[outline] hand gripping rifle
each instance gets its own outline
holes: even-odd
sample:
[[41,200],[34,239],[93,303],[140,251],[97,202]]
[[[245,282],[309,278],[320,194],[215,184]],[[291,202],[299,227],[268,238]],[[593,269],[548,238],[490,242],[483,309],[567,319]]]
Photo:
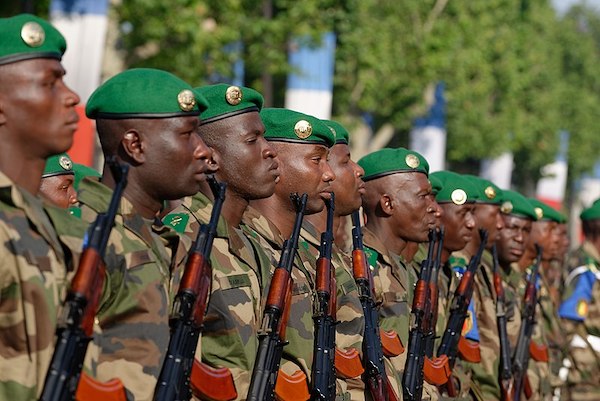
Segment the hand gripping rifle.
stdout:
[[311,395],[311,400],[327,401],[334,400],[336,392],[335,349],[336,295],[335,274],[331,264],[333,237],[334,193],[331,191],[331,197],[326,201],[327,213],[326,231],[322,233],[316,269],[316,296],[317,300],[316,313],[313,318],[315,324],[314,343],[314,354],[311,372],[311,381],[313,385]]
[[[214,197],[214,201],[209,223],[201,225],[194,243],[188,254],[185,268],[173,306],[173,312],[170,319],[171,335],[165,359],[156,386],[153,399],[159,401],[189,400],[191,396],[190,377],[204,317],[207,307],[207,302],[211,287],[212,277],[212,270],[210,262],[210,255],[214,239],[217,233],[218,221],[225,198],[226,184],[217,182],[213,175],[208,175],[207,179]],[[217,390],[223,390],[216,384],[211,382],[211,387]]]
[[352,231],[353,245],[352,257],[353,275],[359,291],[359,295],[365,320],[365,324],[363,340],[364,381],[374,401],[394,401],[398,400],[387,377],[384,364],[384,354],[382,348],[378,316],[373,286],[373,281],[364,251],[362,237],[362,231],[360,222],[359,211],[354,211],[352,215],[353,227]]
[[300,197],[293,193],[291,197],[296,209],[296,216],[293,230],[289,239],[284,242],[279,262],[272,276],[260,331],[258,335],[259,343],[247,399],[251,401],[270,401],[275,400],[275,389],[284,345],[286,345],[285,334],[291,301],[293,280],[291,275],[303,218],[307,201],[307,193]]
[[513,383],[511,360],[511,355],[510,344],[508,340],[506,310],[506,304],[503,283],[500,275],[498,258],[496,244],[494,244],[492,249],[494,269],[493,276],[494,287],[496,294],[496,315],[498,332],[500,344],[500,373],[499,378],[502,395],[502,401],[512,401]]
[[402,387],[405,400],[421,400],[422,396],[423,382],[424,377],[423,372],[427,337],[431,335],[432,330],[431,326],[432,314],[432,276],[435,274],[434,269],[434,253],[436,249],[437,233],[433,230],[429,230],[429,243],[427,257],[421,264],[421,269],[415,289],[411,314],[411,325],[408,344],[408,353],[402,380]]
[[[461,333],[465,320],[468,315],[468,308],[472,297],[474,280],[476,272],[479,267],[482,255],[484,251],[487,242],[488,234],[486,230],[480,229],[480,245],[476,253],[471,259],[464,273],[454,294],[450,309],[450,313],[446,327],[439,347],[437,351],[438,357],[445,355],[448,357],[448,361],[450,368],[454,367],[459,349],[459,343],[462,338]],[[449,396],[457,396],[457,391],[454,387],[454,383],[450,377],[446,384],[447,389]]]
[[101,295],[106,272],[103,260],[110,235],[124,189],[127,184],[128,165],[118,163],[114,157],[106,160],[116,183],[107,212],[99,213],[86,233],[83,252],[76,272],[66,299],[63,317],[64,324],[57,328],[57,341],[40,399],[42,401],[73,401],[77,390],[77,399],[125,400],[125,390],[120,380],[114,379],[107,383],[100,383],[86,375],[80,376],[88,344],[92,337],[93,327]]
[[526,375],[530,354],[530,345],[531,337],[535,323],[535,318],[537,299],[537,278],[543,250],[539,245],[535,244],[537,253],[535,261],[530,273],[523,300],[523,308],[521,325],[513,359],[514,391],[513,400],[519,401],[521,396],[521,392],[524,388],[527,398],[531,397],[531,390]]
[[438,282],[439,272],[441,268],[441,256],[443,248],[444,228],[442,227],[434,233],[436,237],[434,241],[437,245],[436,251],[429,283],[430,303],[428,317],[426,314],[426,322],[428,333],[425,338],[425,351],[423,369],[423,374],[424,378],[428,383],[439,386],[447,382],[451,374],[451,370],[446,354],[433,358],[436,335],[437,320],[438,316],[439,291]]

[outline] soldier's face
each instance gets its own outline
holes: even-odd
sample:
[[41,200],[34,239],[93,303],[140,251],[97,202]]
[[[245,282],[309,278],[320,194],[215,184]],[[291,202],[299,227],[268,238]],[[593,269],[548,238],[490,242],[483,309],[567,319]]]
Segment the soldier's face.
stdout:
[[437,203],[434,202],[431,193],[431,184],[424,173],[406,173],[394,174],[390,176],[398,184],[395,188],[392,201],[394,204],[394,219],[397,223],[397,230],[399,237],[406,241],[419,242],[428,242],[428,231],[434,228],[436,224]]
[[559,249],[560,239],[560,235],[557,229],[558,224],[553,221],[541,221],[533,222],[531,235],[528,243],[528,247],[532,253],[536,251],[534,246],[535,242],[543,248],[542,259],[544,260],[548,260],[556,257]]
[[337,144],[332,147],[329,159],[329,163],[336,177],[331,186],[335,195],[335,211],[337,215],[345,216],[350,214],[361,206],[361,196],[365,190],[365,185],[361,178],[364,174],[364,170],[351,159],[349,146],[346,144]]
[[41,181],[39,195],[52,204],[61,208],[67,208],[77,203],[77,195],[73,186],[74,180],[74,175],[70,174],[63,175],[65,174],[43,178]]
[[15,140],[12,144],[17,144],[33,156],[46,158],[51,155],[67,151],[71,146],[79,118],[75,110],[75,106],[81,99],[64,84],[63,79],[65,72],[59,61],[51,59],[32,59],[5,65],[0,67],[0,127],[13,134]]
[[282,202],[293,210],[292,204],[289,200],[290,193],[296,192],[299,194],[308,193],[308,200],[305,214],[312,214],[320,212],[325,207],[324,200],[329,198],[332,190],[331,182],[336,178],[327,160],[329,150],[325,145],[272,142],[277,151],[281,169],[280,182],[276,185],[275,194]]
[[499,206],[490,204],[477,204],[475,210],[475,218],[477,226],[488,231],[488,239],[486,248],[490,249],[494,242],[498,240],[500,230],[502,230],[504,226],[504,222],[502,219]]
[[165,200],[176,199],[197,193],[201,183],[205,181],[208,168],[207,162],[212,152],[205,144],[197,133],[198,123],[198,118],[194,116],[159,119],[145,119],[140,122],[142,129],[140,129],[141,145],[144,150],[144,180],[145,192],[153,196],[155,200]]
[[[212,130],[210,143],[214,150],[213,157],[219,167],[217,178],[228,184],[228,191],[238,194],[243,198],[249,200],[267,198],[273,194],[280,175],[279,163],[276,157],[277,153],[274,148],[264,137],[265,128],[261,120],[258,112],[251,112],[231,117],[199,128],[203,136],[205,130]],[[218,140],[212,141],[215,136]]]
[[501,215],[504,222],[504,227],[500,232],[497,243],[498,258],[500,263],[505,266],[509,264],[520,260],[524,253],[532,230],[532,222],[531,220],[511,215]]
[[472,204],[457,205],[452,203],[444,203],[440,205],[443,210],[443,214],[441,220],[445,228],[444,248],[451,252],[463,249],[472,239],[475,226],[474,214],[475,206]]

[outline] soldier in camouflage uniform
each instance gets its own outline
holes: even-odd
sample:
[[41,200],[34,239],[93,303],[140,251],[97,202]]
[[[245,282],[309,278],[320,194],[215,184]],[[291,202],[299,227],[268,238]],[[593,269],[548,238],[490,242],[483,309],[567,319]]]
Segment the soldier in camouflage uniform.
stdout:
[[74,179],[73,164],[68,154],[62,153],[48,158],[44,170],[40,187],[40,195],[45,201],[58,207],[66,209],[77,204],[77,195],[74,186]]
[[[492,283],[493,275],[492,256],[490,250],[504,225],[500,212],[502,193],[498,187],[489,181],[478,177],[465,175],[475,187],[477,191],[475,199],[476,204],[475,213],[476,228],[486,229],[488,233],[488,238],[482,258],[480,267],[475,275],[472,303],[475,314],[481,361],[477,363],[464,362],[464,366],[472,371],[471,392],[475,400],[500,400],[500,391],[497,374],[498,368],[499,342],[497,332],[495,294]],[[481,242],[479,235],[475,235],[464,249],[453,254],[455,260],[462,260],[463,266],[476,252]],[[467,339],[470,333],[466,333]]]
[[[197,134],[198,116],[207,106],[206,100],[180,79],[167,72],[153,69],[134,69],[123,72],[108,80],[93,93],[86,106],[86,116],[96,120],[100,141],[105,158],[116,156],[119,161],[130,165],[128,181],[108,244],[105,260],[107,275],[97,317],[103,333],[94,339],[100,350],[99,362],[92,372],[98,380],[105,381],[117,376],[122,380],[131,398],[137,400],[151,400],[169,339],[170,284],[176,282],[187,253],[183,242],[175,232],[160,224],[156,217],[165,200],[178,198],[196,193],[205,177],[210,151]],[[80,184],[79,191],[83,221],[91,221],[100,213],[106,211],[115,182],[106,165],[100,181],[86,177]]]
[[[268,282],[271,263],[257,243],[242,232],[240,226],[242,215],[251,200],[265,198],[273,194],[279,175],[279,169],[274,149],[264,138],[265,129],[259,114],[264,98],[257,92],[249,88],[218,84],[195,89],[209,101],[209,107],[201,113],[199,133],[207,145],[213,149],[213,159],[219,168],[215,175],[217,179],[227,184],[226,196],[211,255],[213,281],[200,344],[196,351],[197,359],[214,367],[227,367],[233,375],[238,400],[246,399],[258,344],[257,335],[261,321],[261,302],[265,281]],[[163,220],[195,241],[201,224],[208,223],[212,209],[211,193],[202,191],[185,199],[182,204]]]
[[[362,335],[364,331],[364,318],[356,284],[353,277],[351,256],[341,251],[334,243],[332,253],[332,265],[335,270],[337,290],[337,318],[339,322],[336,326],[336,347],[340,350],[354,349],[358,351],[358,355],[362,355]],[[344,218],[360,208],[362,201],[361,196],[364,192],[364,184],[361,178],[365,172],[351,158],[348,143],[349,135],[347,130],[338,122],[324,121],[335,134],[335,144],[331,149],[328,163],[337,177],[331,184],[332,190],[335,194],[335,201],[333,229],[334,234],[336,229]],[[319,213],[307,216],[304,221],[301,237],[300,245],[306,247],[314,259],[313,267],[319,255],[320,235],[326,228],[326,209]],[[343,377],[342,360],[336,359],[337,376],[345,380],[352,400],[363,400],[365,387],[360,377],[361,372],[348,373]]]
[[55,329],[74,263],[65,238],[57,234],[53,225],[70,224],[69,216],[63,211],[49,206],[44,209],[41,201],[36,197],[47,158],[65,151],[71,146],[78,119],[75,107],[80,98],[63,83],[64,70],[60,62],[67,45],[61,34],[46,21],[31,15],[24,14],[0,20],[0,134],[2,141],[0,152],[0,240],[3,245],[0,260],[0,309],[2,313],[0,344],[0,400],[35,400],[39,397],[55,344]]
[[564,298],[559,310],[559,316],[567,334],[567,339],[569,359],[565,360],[565,366],[563,376],[566,376],[568,391],[564,398],[575,401],[600,400],[600,200],[596,200],[591,207],[587,208],[580,214],[585,240],[581,246],[573,253],[569,259],[570,272],[565,282]]
[[[268,108],[261,111],[261,117],[266,128],[265,137],[275,149],[281,162],[281,175],[273,196],[263,199],[252,201],[244,217],[244,221],[251,235],[255,237],[270,257],[274,269],[280,258],[283,241],[291,235],[295,218],[295,210],[290,199],[290,193],[308,193],[308,200],[306,210],[307,215],[317,213],[325,209],[323,199],[331,194],[331,182],[336,178],[327,161],[328,152],[335,139],[330,129],[322,121],[311,116],[285,109]],[[310,382],[313,353],[314,331],[313,322],[314,278],[315,266],[309,262],[314,259],[304,247],[299,246],[292,272],[294,282],[291,307],[286,330],[286,339],[290,343],[283,348],[283,357],[278,378],[278,386],[285,376],[300,372],[306,376],[306,384]],[[307,386],[304,394],[309,395]]]
[[[429,167],[427,161],[418,153],[402,148],[393,149],[385,148],[365,156],[357,162],[365,171],[366,192],[363,197],[363,206],[366,217],[366,226],[364,230],[365,251],[373,276],[377,300],[381,303],[379,307],[380,326],[382,330],[395,332],[404,346],[408,345],[410,304],[412,297],[412,289],[407,266],[400,255],[408,242],[427,242],[429,230],[435,228],[437,206],[431,196],[431,185],[427,179]],[[406,351],[397,356],[388,355],[397,378],[390,377],[390,381],[396,385],[397,394],[402,398],[401,379],[406,361]],[[425,398],[432,395],[426,391]]]

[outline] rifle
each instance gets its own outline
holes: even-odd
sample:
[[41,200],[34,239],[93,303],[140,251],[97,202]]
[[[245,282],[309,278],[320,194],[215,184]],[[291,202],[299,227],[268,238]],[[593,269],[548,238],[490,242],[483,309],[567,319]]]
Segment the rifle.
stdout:
[[88,345],[92,337],[94,321],[100,300],[106,272],[103,260],[109,238],[127,180],[129,165],[118,163],[114,157],[106,160],[116,183],[107,212],[99,213],[86,233],[81,258],[66,299],[62,321],[65,323],[57,328],[57,339],[55,348],[40,398],[41,401],[62,401],[73,400],[77,391],[77,399],[103,399],[126,400],[125,391],[120,380],[113,380],[105,385],[84,374],[86,386],[78,389],[83,364]]
[[[265,306],[261,328],[258,334],[259,343],[247,399],[251,401],[270,401],[275,400],[275,389],[284,345],[286,345],[285,334],[291,301],[293,280],[291,274],[308,196],[305,192],[300,198],[297,194],[292,194],[291,198],[296,210],[296,216],[293,230],[289,239],[284,242],[279,262],[273,274]],[[289,384],[296,386],[306,385],[305,376],[301,371],[297,374],[286,377]],[[281,398],[278,390],[278,398],[286,399],[287,396]]]
[[425,380],[429,383],[438,386],[446,383],[451,374],[447,356],[443,355],[433,359],[434,348],[436,336],[436,332],[438,313],[439,292],[438,281],[439,271],[441,267],[441,256],[443,248],[444,228],[442,227],[435,233],[436,237],[433,242],[437,242],[437,248],[431,274],[431,278],[429,282],[430,305],[428,315],[425,320],[428,332],[424,339],[425,343],[425,349],[423,369],[423,375]]
[[335,335],[336,313],[336,292],[335,277],[331,263],[333,236],[334,193],[330,192],[331,196],[326,202],[327,212],[327,219],[326,230],[321,235],[319,254],[316,266],[316,283],[317,311],[313,318],[315,323],[314,344],[314,357],[311,371],[313,388],[311,394],[311,400],[317,400],[326,401],[335,399],[336,383],[335,378],[336,374],[335,367]]
[[381,340],[378,315],[373,287],[373,281],[364,251],[359,212],[358,210],[352,213],[353,230],[352,228],[353,248],[352,255],[353,275],[359,291],[359,295],[365,320],[363,343],[364,375],[364,381],[374,401],[397,401],[398,399],[387,377],[384,365],[384,357]]
[[[476,254],[471,259],[464,273],[454,294],[450,309],[450,315],[439,347],[437,351],[438,357],[445,355],[448,357],[448,362],[451,370],[455,364],[461,338],[461,334],[465,319],[468,315],[467,311],[472,297],[474,280],[475,274],[480,264],[481,257],[485,248],[487,242],[488,234],[486,230],[480,229],[480,244]],[[449,378],[446,383],[449,396],[457,396],[453,381]]]
[[213,175],[208,175],[207,180],[215,198],[209,224],[202,224],[198,232],[195,242],[189,252],[185,268],[173,306],[173,313],[170,319],[171,335],[166,356],[155,388],[153,400],[158,401],[181,400],[189,400],[191,396],[190,379],[197,344],[206,310],[212,279],[212,270],[210,262],[210,255],[214,238],[216,234],[218,221],[225,198],[226,184],[217,182]]
[[496,244],[494,244],[492,249],[494,270],[493,268],[493,281],[497,299],[496,304],[496,313],[497,323],[500,345],[500,373],[499,377],[502,396],[502,401],[512,401],[513,382],[512,378],[511,357],[510,344],[508,340],[504,290],[501,277],[499,271],[499,265]]
[[519,335],[516,346],[512,365],[514,378],[514,400],[519,401],[521,396],[521,392],[525,387],[526,397],[530,398],[531,388],[527,389],[526,373],[530,355],[530,345],[531,337],[535,323],[535,316],[537,300],[537,278],[543,250],[538,244],[535,244],[537,253],[535,261],[530,273],[523,300],[523,307],[522,318]]
[[[426,353],[426,344],[428,337],[431,337],[434,330],[431,326],[432,316],[432,299],[433,295],[432,290],[432,277],[438,272],[434,270],[434,253],[438,236],[434,230],[430,230],[428,235],[429,237],[429,243],[427,257],[421,264],[421,269],[418,280],[416,284],[411,314],[411,327],[409,335],[408,349],[408,353],[402,381],[403,394],[405,400],[419,400],[422,398],[424,361]],[[437,280],[436,287],[435,292],[437,292]]]

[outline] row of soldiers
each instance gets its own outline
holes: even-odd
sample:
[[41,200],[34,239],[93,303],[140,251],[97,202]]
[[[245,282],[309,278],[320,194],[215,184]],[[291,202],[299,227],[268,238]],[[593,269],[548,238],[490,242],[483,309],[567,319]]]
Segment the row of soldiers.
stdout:
[[[100,177],[85,177],[78,184],[76,217],[55,206],[38,198],[47,159],[69,149],[76,129],[78,96],[64,84],[61,58],[67,46],[62,35],[47,22],[30,14],[0,20],[0,161],[0,235],[3,244],[0,261],[0,400],[31,400],[40,398],[54,349],[56,329],[64,326],[64,299],[85,248],[88,226],[107,210],[118,181],[107,164],[114,159],[130,168],[103,259],[106,268],[84,369],[85,375],[100,384],[118,380],[118,388],[129,400],[152,400],[166,355],[176,295],[192,245],[211,218],[216,202],[207,175],[227,184],[210,256],[212,268],[210,292],[192,372],[204,372],[200,384],[191,379],[194,399],[246,399],[252,381],[260,337],[265,335],[263,316],[273,272],[294,229],[298,211],[289,194],[306,194],[305,216],[292,262],[293,285],[275,394],[277,399],[318,399],[313,390],[317,260],[321,256],[319,234],[326,231],[329,209],[338,241],[331,247],[337,298],[335,335],[336,363],[335,399],[351,400],[376,399],[366,375],[364,295],[357,285],[352,257],[340,239],[346,219],[361,208],[365,250],[383,352],[381,361],[390,391],[384,399],[417,399],[406,393],[404,375],[410,353],[407,349],[415,328],[414,300],[432,232],[444,228],[435,285],[439,292],[434,337],[441,337],[453,306],[453,297],[472,258],[482,257],[474,274],[473,293],[460,335],[461,349],[443,386],[425,375],[421,399],[507,400],[500,374],[502,349],[496,316],[502,313],[507,317],[508,352],[512,354],[519,340],[527,283],[532,281],[539,294],[522,399],[600,400],[599,290],[600,201],[581,214],[587,240],[563,275],[567,246],[564,216],[547,205],[500,188],[485,179],[444,171],[429,174],[428,162],[418,153],[404,148],[378,150],[354,163],[348,145],[349,133],[341,124],[285,109],[263,108],[263,97],[254,89],[220,84],[195,88],[168,72],[152,69],[128,69],[105,82],[89,98],[85,114],[95,121],[106,163]],[[500,294],[494,284],[495,274],[503,284],[506,307],[499,314]],[[539,280],[531,271],[539,256]],[[291,394],[282,383],[295,383]],[[493,249],[499,262],[494,270]],[[426,355],[435,363],[436,353]]]

